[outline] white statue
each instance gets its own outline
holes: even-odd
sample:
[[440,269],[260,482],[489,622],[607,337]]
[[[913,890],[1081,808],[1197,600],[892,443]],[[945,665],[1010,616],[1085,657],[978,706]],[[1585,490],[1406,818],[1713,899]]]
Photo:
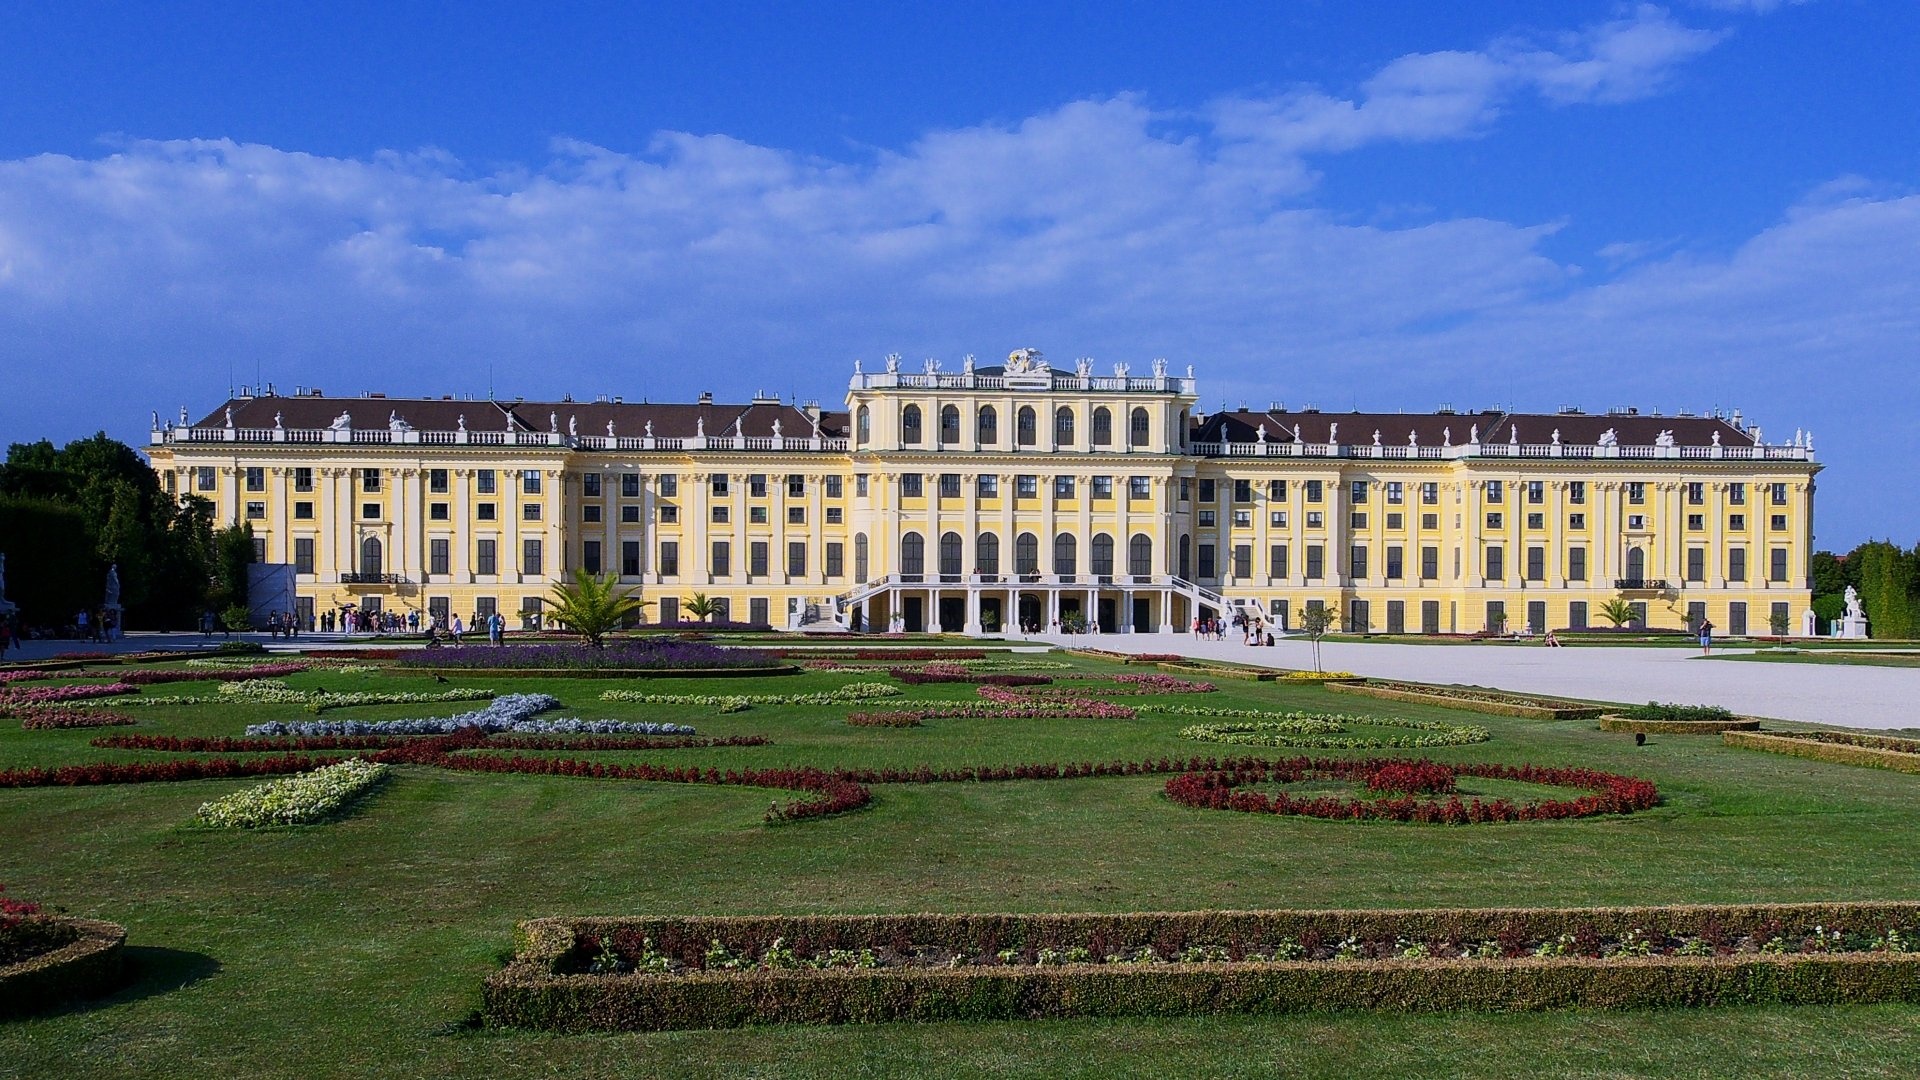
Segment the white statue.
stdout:
[[235,427],[234,421],[233,412],[230,406],[225,409],[225,427],[230,429]]
[[1166,377],[1167,371],[1167,361],[1163,358],[1156,358],[1152,363],[1153,376],[1157,379],[1162,379]]
[[1014,350],[1009,354],[1006,366],[1007,372],[1011,374],[1036,374],[1050,371],[1040,349],[1028,347]]
[[739,438],[743,436],[743,424],[744,414],[736,419],[734,426],[734,437]]
[[330,428],[337,431],[351,429],[352,425],[352,420],[349,412],[343,410],[343,413],[332,421]]
[[1865,618],[1863,609],[1857,589],[1850,584],[1846,589],[1844,594],[1845,606],[1845,617],[1850,620]]
[[902,357],[899,353],[889,353],[885,360],[886,370],[887,374],[898,374]]
[[1092,368],[1092,359],[1087,357],[1081,357],[1076,362],[1076,373],[1079,378],[1086,379],[1090,377]]
[[1616,429],[1610,427],[1603,432],[1597,441],[1596,445],[1602,447],[1612,447],[1618,445],[1618,438]]
[[277,411],[274,418],[274,426],[276,430],[283,430],[283,415],[281,412]]
[[818,413],[808,413],[813,438],[819,438],[821,432],[820,417]]
[[938,372],[939,368],[939,363],[936,357],[927,357],[924,362],[924,372],[928,374],[933,374]]
[[1711,445],[1718,448],[1721,444],[1721,436],[1719,431],[1716,430],[1711,433]]
[[1330,425],[1327,441],[1327,445],[1334,445],[1338,443],[1338,423],[1335,422]]
[[397,411],[390,411],[389,426],[390,432],[399,433],[411,430],[410,426],[403,420],[397,416]]
[[1375,429],[1372,438],[1372,445],[1378,448],[1381,444],[1381,433],[1379,429]]
[[1451,447],[1451,437],[1450,426],[1443,428],[1443,447]]
[[963,373],[970,375],[974,374],[976,363],[976,358],[974,354],[968,353],[963,358]]
[[1256,438],[1256,443],[1264,445],[1267,441],[1267,433],[1263,422],[1257,427]]
[[615,438],[615,420],[609,419],[606,424],[606,433],[608,438]]
[[1480,440],[1477,423],[1474,423],[1470,428],[1468,440],[1469,444],[1478,444]]
[[1663,448],[1669,448],[1675,446],[1675,437],[1670,429],[1664,429],[1656,435],[1655,446]]
[[1194,377],[1194,366],[1190,363],[1186,368],[1186,378],[1191,381]]
[[696,437],[705,438],[704,423],[704,415],[696,417]]
[[1113,371],[1116,378],[1126,378],[1130,373],[1130,365],[1124,362],[1116,362],[1113,366]]
[[1813,433],[1809,430],[1806,434],[1805,439],[1805,448],[1808,453],[1812,453],[1814,449]]
[[1297,443],[1302,442],[1301,430],[1300,426],[1297,422],[1292,429],[1293,440]]
[[186,405],[182,405],[180,409],[179,418],[179,422],[182,426],[186,426],[189,422],[189,416]]
[[465,432],[466,428],[464,412],[457,417],[456,427],[458,432]]
[[1410,448],[1418,447],[1418,438],[1417,429],[1410,430],[1408,444]]
[[1510,445],[1518,445],[1519,442],[1517,434],[1517,425],[1510,425]]
[[782,438],[782,422],[777,416],[772,423],[772,435],[777,440]]
[[577,438],[578,434],[577,415],[571,413],[569,419],[568,433],[570,438]]
[[1756,446],[1764,445],[1761,427],[1755,423],[1751,428],[1749,433],[1753,444]]
[[1561,444],[1561,434],[1560,429],[1556,428],[1551,432],[1551,443],[1556,446]]
[[111,564],[105,580],[104,597],[104,608],[116,610],[121,607],[121,584],[117,569],[117,563]]
[[557,412],[550,411],[550,434],[558,434]]
[[854,374],[858,375],[863,374],[862,367],[862,361],[856,357],[854,364]]
[[152,425],[150,430],[155,431],[161,430],[161,424],[158,418],[157,409],[151,412],[152,418]]
[[646,438],[653,438],[653,427],[652,422],[649,418],[643,425],[643,431]]

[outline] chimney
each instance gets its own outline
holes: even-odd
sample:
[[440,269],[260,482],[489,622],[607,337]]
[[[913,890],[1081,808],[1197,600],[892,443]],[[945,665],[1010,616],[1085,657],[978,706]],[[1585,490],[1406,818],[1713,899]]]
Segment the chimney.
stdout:
[[701,405],[713,405],[713,395],[711,391],[703,391],[700,395],[697,403]]

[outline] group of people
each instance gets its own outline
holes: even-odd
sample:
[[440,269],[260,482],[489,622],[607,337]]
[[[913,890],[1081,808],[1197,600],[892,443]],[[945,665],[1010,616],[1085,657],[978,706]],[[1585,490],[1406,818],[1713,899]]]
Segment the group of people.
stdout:
[[1274,646],[1275,638],[1268,620],[1257,612],[1236,611],[1230,622],[1217,618],[1204,618],[1196,616],[1192,624],[1192,633],[1196,639],[1223,641],[1230,629],[1239,631],[1242,635],[1242,644],[1249,646]]

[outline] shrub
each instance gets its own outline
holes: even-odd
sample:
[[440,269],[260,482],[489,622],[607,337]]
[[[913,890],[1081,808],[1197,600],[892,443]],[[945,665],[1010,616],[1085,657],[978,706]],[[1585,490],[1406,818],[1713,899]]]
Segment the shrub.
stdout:
[[1643,706],[1635,706],[1619,711],[1618,715],[1630,720],[1649,721],[1679,721],[1686,722],[1735,720],[1735,715],[1729,710],[1720,706],[1668,704],[1650,702]]
[[1457,782],[1454,769],[1425,760],[1416,762],[1393,761],[1382,764],[1364,775],[1368,791],[1379,793],[1414,794],[1436,794],[1451,793],[1456,790]]
[[1912,740],[1831,732],[1776,732],[1726,731],[1721,736],[1725,745],[1770,752],[1831,763],[1885,768],[1908,773],[1920,773],[1920,753],[1906,747],[1914,745]]
[[0,968],[61,947],[74,940],[79,935],[71,925],[45,915],[38,904],[14,899],[5,895],[6,887],[0,883]]
[[384,781],[392,772],[388,766],[360,759],[350,759],[303,774],[247,789],[201,805],[195,815],[200,824],[229,828],[253,828],[269,826],[313,824],[335,816]]

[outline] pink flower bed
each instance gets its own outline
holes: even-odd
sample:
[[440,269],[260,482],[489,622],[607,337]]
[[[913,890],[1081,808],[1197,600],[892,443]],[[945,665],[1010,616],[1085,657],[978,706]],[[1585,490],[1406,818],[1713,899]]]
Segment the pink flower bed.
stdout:
[[107,684],[86,684],[48,687],[0,689],[0,715],[16,715],[22,710],[34,707],[92,698],[118,696],[138,692],[138,687],[123,681]]

